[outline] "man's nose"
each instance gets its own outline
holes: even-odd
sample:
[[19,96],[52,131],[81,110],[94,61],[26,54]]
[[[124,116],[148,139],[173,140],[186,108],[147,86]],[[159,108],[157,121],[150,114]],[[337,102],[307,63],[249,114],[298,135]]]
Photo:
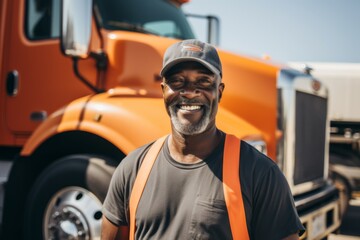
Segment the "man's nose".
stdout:
[[185,85],[180,91],[180,95],[187,98],[192,98],[196,97],[200,95],[200,92],[194,84],[189,83]]

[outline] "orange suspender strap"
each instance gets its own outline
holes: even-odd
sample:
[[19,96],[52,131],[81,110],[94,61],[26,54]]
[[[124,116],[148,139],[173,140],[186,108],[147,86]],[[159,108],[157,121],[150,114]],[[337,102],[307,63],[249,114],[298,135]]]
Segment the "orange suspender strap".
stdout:
[[130,223],[129,240],[135,240],[135,218],[137,207],[149,176],[152,168],[156,160],[157,156],[161,149],[164,143],[167,136],[164,136],[155,141],[147,153],[145,157],[137,174],[132,190],[130,197],[129,207],[130,211]]
[[[249,240],[245,214],[241,190],[239,175],[240,144],[240,140],[233,136],[227,134],[226,136],[223,163],[223,183],[224,195],[228,213],[233,240]],[[164,136],[156,141],[150,148],[144,159],[138,172],[132,190],[129,203],[130,213],[130,223],[129,240],[135,240],[135,218],[137,207],[149,176],[152,168],[167,136]]]
[[224,152],[223,163],[223,185],[224,195],[225,201],[227,208],[233,240],[249,240],[249,236],[247,227],[245,211],[241,192],[240,177],[239,175],[240,171],[240,139],[239,139],[232,135],[227,134],[226,136]]

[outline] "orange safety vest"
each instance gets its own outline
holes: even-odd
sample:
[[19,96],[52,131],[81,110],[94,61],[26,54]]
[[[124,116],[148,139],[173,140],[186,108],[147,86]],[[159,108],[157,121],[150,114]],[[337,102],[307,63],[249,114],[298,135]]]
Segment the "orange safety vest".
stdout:
[[[223,165],[223,184],[224,196],[229,218],[230,226],[233,240],[249,240],[249,236],[247,228],[245,212],[241,191],[240,178],[239,179],[240,155],[240,140],[234,136],[227,134],[225,141]],[[129,240],[135,240],[135,218],[137,207],[149,176],[152,168],[167,136],[165,136],[154,142],[154,143],[150,148],[144,159],[142,164],[139,170],[132,189],[129,205],[130,211],[130,225]]]

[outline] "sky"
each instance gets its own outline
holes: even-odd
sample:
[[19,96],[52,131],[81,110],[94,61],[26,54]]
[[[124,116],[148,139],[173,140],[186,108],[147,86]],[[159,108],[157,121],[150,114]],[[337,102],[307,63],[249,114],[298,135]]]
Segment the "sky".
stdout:
[[[237,53],[258,57],[268,56],[273,60],[280,63],[293,62],[335,62],[360,63],[360,0],[253,0],[192,0],[182,6],[185,13],[208,15],[217,15],[220,19],[220,48]],[[196,33],[204,32],[204,25],[192,23]]]

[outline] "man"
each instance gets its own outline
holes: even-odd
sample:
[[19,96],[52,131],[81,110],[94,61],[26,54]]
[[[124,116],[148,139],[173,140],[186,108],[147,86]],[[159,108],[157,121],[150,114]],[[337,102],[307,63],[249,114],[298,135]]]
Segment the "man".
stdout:
[[[165,140],[157,155],[152,154],[152,150],[158,142],[141,147],[128,155],[117,168],[113,176],[103,209],[102,239],[115,239],[120,225],[130,225],[130,239],[164,239],[168,240],[183,239],[237,239],[236,232],[243,235],[242,239],[298,239],[298,233],[304,229],[299,220],[287,182],[277,166],[274,162],[244,142],[236,149],[227,147],[228,136],[216,127],[215,120],[219,102],[224,90],[221,62],[215,48],[208,44],[195,40],[184,40],[169,47],[165,53],[162,73],[163,81],[161,85],[166,109],[171,119],[172,132]],[[242,152],[235,155],[235,163],[240,165],[240,183],[239,179],[239,167],[234,169],[237,180],[230,182],[239,182],[240,201],[235,201],[234,205],[229,204],[227,186],[223,184],[228,174],[225,168],[229,151],[224,148]],[[148,159],[154,159],[150,169],[145,175],[142,171],[148,163]],[[141,177],[149,177],[143,183],[143,187],[138,187],[138,170]],[[134,203],[133,195],[138,195],[138,202]],[[240,225],[234,218],[244,219]],[[241,209],[233,214],[233,209]]]

